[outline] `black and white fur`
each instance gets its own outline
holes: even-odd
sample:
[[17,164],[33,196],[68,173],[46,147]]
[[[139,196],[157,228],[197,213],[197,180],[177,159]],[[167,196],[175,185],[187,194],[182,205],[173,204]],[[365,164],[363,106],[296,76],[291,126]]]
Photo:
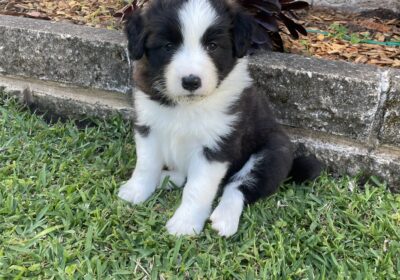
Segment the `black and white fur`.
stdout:
[[[252,32],[251,19],[229,0],[154,0],[143,11],[137,12],[129,19],[126,27],[130,55],[136,62],[134,75],[136,86],[134,94],[135,118],[135,137],[137,152],[137,165],[130,180],[119,190],[119,197],[135,204],[147,200],[167,175],[177,185],[184,187],[181,204],[167,224],[168,232],[177,235],[189,235],[200,233],[209,216],[213,227],[221,236],[231,236],[237,231],[240,217],[245,204],[274,193],[289,174],[293,164],[292,146],[288,138],[272,116],[265,93],[258,92],[253,88],[246,57]],[[212,212],[212,205],[219,189],[224,190],[218,205]]]

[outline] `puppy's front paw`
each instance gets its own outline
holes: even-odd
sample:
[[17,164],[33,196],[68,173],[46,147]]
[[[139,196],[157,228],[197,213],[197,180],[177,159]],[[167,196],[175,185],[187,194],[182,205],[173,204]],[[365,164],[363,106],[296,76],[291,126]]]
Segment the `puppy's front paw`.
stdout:
[[154,187],[148,186],[139,180],[135,180],[134,178],[131,178],[128,182],[121,186],[118,195],[120,198],[126,201],[130,202],[134,204],[138,204],[143,202],[147,200],[151,195],[154,191]]
[[207,209],[201,210],[195,210],[189,208],[191,207],[180,206],[173,216],[168,222],[166,226],[169,233],[177,236],[186,235],[194,235],[198,234],[202,231],[205,221],[210,213]]
[[220,203],[216,209],[213,212],[210,218],[212,222],[212,228],[217,231],[220,236],[229,237],[233,235],[237,232],[241,215],[242,209],[234,206],[227,203]]

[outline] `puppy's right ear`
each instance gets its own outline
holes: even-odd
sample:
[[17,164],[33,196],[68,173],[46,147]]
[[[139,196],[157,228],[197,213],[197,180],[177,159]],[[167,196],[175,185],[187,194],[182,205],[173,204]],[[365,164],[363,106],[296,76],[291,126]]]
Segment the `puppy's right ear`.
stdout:
[[234,42],[234,53],[237,58],[241,58],[246,55],[251,45],[252,34],[253,30],[253,20],[251,16],[241,11],[236,13],[234,20],[233,32]]
[[125,30],[128,40],[128,49],[131,59],[135,60],[139,60],[144,54],[144,47],[145,41],[144,26],[142,16],[140,10],[136,10],[132,15],[130,15],[126,23]]

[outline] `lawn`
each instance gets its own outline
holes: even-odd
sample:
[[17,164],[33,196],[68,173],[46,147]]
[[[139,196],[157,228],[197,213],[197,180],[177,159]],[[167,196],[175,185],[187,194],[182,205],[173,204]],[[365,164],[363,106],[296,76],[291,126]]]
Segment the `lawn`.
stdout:
[[119,185],[128,178],[135,162],[134,147],[130,125],[117,117],[108,121],[92,120],[87,127],[72,121],[49,123],[3,95],[0,100],[0,279],[144,279],[396,279],[400,278],[400,196],[389,193],[384,187],[367,187],[362,190],[357,187],[353,178],[334,179],[326,174],[316,182],[306,186],[285,185],[278,194],[247,208],[243,213],[239,232],[230,239],[219,238],[208,223],[201,236],[176,238],[167,234],[164,225],[178,205],[181,190],[159,190],[151,200],[140,206],[132,206],[118,199],[116,195]]

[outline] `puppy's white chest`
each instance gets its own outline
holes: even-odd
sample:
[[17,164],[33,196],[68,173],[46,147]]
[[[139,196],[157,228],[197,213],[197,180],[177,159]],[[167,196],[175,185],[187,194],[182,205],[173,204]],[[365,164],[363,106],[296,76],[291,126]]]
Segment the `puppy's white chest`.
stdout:
[[170,169],[179,171],[186,174],[189,167],[190,161],[194,153],[201,152],[202,146],[200,139],[196,139],[193,135],[188,134],[186,135],[169,130],[164,129],[163,131],[155,131],[159,141],[158,141],[164,162],[165,165]]
[[217,149],[221,139],[231,133],[233,125],[237,118],[236,115],[228,113],[227,104],[217,104],[201,103],[182,105],[171,107],[164,106],[148,99],[142,92],[138,92],[136,96],[136,100],[135,104],[137,116],[137,120],[140,125],[145,125],[150,127],[151,133],[155,136],[165,165],[172,169],[177,170],[186,174],[192,157],[201,153],[205,147],[213,149]]
[[169,168],[178,170],[186,174],[192,157],[203,152],[204,147],[208,147],[214,149],[218,149],[218,144],[222,137],[231,132],[231,127],[234,117],[218,111],[211,112],[206,110],[202,110],[198,108],[174,108],[167,112],[163,112],[163,122],[153,123],[154,132],[157,136],[158,141],[165,163]]

